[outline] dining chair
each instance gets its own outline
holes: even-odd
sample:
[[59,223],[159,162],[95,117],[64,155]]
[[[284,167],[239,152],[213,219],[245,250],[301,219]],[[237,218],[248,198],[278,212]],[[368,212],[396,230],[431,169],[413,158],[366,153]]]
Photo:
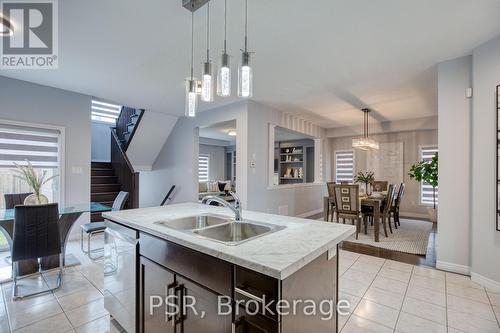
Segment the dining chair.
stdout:
[[[336,184],[336,182],[327,182],[327,187],[329,199],[329,206],[328,213],[331,213],[331,221],[333,221],[335,208],[335,191],[334,187]],[[330,221],[330,217],[328,215],[327,217],[327,221]],[[327,213],[326,211],[325,214]]]
[[[394,197],[395,193],[393,184],[389,184],[387,191],[387,196],[384,202],[385,203],[381,208],[381,221],[377,223],[382,223],[384,231],[385,236],[388,237],[387,228],[387,224],[389,227],[390,233],[393,233],[392,228],[390,224],[390,218],[394,201]],[[374,214],[373,210],[367,210],[363,209],[362,212],[364,219],[365,227],[367,223],[366,219],[371,218],[372,222],[374,218]]]
[[337,223],[339,223],[341,218],[342,218],[344,225],[346,219],[350,219],[353,225],[355,224],[354,222],[356,221],[356,239],[358,239],[358,235],[361,227],[359,191],[359,185],[353,185],[335,184],[334,189],[335,207],[337,219]]
[[27,197],[33,193],[10,193],[8,194],[4,194],[5,204],[5,209],[12,209],[17,205],[23,205],[26,198]]
[[[16,205],[14,213],[13,240],[11,252],[12,260],[13,292],[13,300],[50,292],[59,288],[61,284],[63,269],[63,258],[61,241],[59,227],[59,211],[57,203],[43,205]],[[59,269],[56,287],[23,295],[18,294],[19,265],[19,261],[24,260],[44,258],[53,255],[59,255]]]
[[389,182],[387,181],[373,181],[372,184],[373,191],[378,192],[387,191],[388,189]]
[[[80,239],[81,251],[85,254],[92,260],[96,260],[102,258],[102,255],[97,256],[93,256],[93,253],[103,251],[102,247],[94,249],[91,248],[91,241],[93,237],[104,232],[106,228],[104,220],[103,221],[95,222],[88,223],[81,225],[81,235]],[[118,211],[123,209],[127,200],[129,196],[129,193],[124,191],[120,191],[114,201],[112,207],[112,211]],[[87,249],[84,249],[84,235],[88,236],[87,237]]]
[[395,197],[394,204],[392,208],[392,210],[394,221],[394,223],[396,230],[398,225],[400,226],[400,207],[405,191],[405,183],[401,183],[399,187],[399,189],[396,196]]

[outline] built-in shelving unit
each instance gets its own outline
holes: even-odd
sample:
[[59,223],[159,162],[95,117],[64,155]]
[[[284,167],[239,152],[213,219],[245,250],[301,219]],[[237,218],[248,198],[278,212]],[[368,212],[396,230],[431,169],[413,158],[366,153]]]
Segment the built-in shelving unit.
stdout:
[[305,160],[305,145],[300,142],[281,142],[279,145],[279,174],[280,184],[286,184],[303,183],[305,180],[306,167]]

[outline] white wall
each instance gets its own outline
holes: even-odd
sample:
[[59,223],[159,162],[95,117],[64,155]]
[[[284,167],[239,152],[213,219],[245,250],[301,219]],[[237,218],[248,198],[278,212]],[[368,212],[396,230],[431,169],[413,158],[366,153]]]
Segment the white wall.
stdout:
[[209,155],[209,181],[220,181],[225,180],[225,148],[221,146],[208,145],[204,144],[199,144],[199,154]]
[[140,207],[157,206],[165,196],[170,186],[176,185],[176,189],[172,203],[198,201],[198,183],[197,158],[199,150],[198,128],[230,120],[236,120],[237,135],[236,139],[237,157],[237,185],[236,190],[246,208],[246,197],[247,138],[247,102],[241,102],[232,104],[213,110],[198,113],[196,118],[180,118],[177,122],[156,160],[151,171],[141,171],[140,176]]
[[[412,165],[420,160],[420,146],[438,145],[438,130],[414,130],[400,132],[370,135],[374,139],[380,142],[403,142],[404,146],[403,180],[406,184],[405,193],[401,206],[401,213],[403,216],[419,218],[428,218],[427,207],[420,205],[420,183],[409,178],[408,173]],[[335,176],[334,151],[347,150],[352,150],[352,136],[347,137],[330,139],[332,165],[331,176],[333,180]],[[355,174],[361,171],[366,171],[366,152],[355,150]],[[334,135],[333,130],[329,135]],[[438,119],[434,118],[436,123]]]
[[469,273],[470,261],[470,211],[471,189],[471,114],[472,100],[465,97],[466,89],[472,86],[472,55],[447,61],[438,65],[439,152],[439,195],[437,261],[437,267],[463,273]]
[[111,133],[110,129],[112,124],[108,124],[99,122],[91,122],[91,160],[97,162],[110,162],[111,158]]
[[[64,198],[66,204],[80,204],[89,202],[90,194],[91,121],[90,116],[91,97],[89,96],[12,79],[0,76],[0,119],[33,123],[61,126],[65,128],[65,163]],[[77,223],[89,222],[89,214],[84,214]],[[79,227],[73,226],[73,234],[78,234]],[[72,172],[75,168],[77,173]]]
[[[500,232],[495,230],[496,216],[496,210],[495,193],[497,185],[496,174],[496,139],[497,133],[495,100],[496,86],[500,84],[500,37],[484,44],[473,51],[473,81],[474,91],[472,121],[472,215],[472,279],[487,284],[500,290]],[[461,244],[455,242],[459,247]]]
[[[274,159],[269,160],[270,155],[269,148],[269,123],[319,138],[324,138],[326,132],[319,127],[303,121],[298,118],[291,116],[255,102],[249,102],[248,115],[249,136],[248,143],[248,156],[249,162],[255,162],[255,168],[248,168],[248,209],[272,213],[285,213],[291,216],[305,216],[323,211],[323,197],[326,193],[326,186],[324,182],[316,184],[303,184],[289,187],[283,186],[269,187],[269,163],[274,164]],[[329,158],[322,157],[323,164],[320,169],[324,171],[329,163]],[[315,152],[320,154],[326,149],[322,148]],[[274,157],[274,148],[270,154]]]

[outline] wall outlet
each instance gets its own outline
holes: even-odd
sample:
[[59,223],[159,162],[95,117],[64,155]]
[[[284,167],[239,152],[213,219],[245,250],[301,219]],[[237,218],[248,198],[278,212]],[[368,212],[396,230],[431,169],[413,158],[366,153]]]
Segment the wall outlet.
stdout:
[[83,174],[83,168],[80,166],[72,166],[71,172],[73,173],[71,174]]
[[281,215],[287,216],[289,215],[288,212],[288,205],[282,205],[278,207],[278,214]]

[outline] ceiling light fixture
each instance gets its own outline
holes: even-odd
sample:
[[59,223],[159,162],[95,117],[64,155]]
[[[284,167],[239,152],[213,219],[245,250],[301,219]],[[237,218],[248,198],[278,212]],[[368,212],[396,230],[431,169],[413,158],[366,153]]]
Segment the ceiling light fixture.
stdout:
[[218,71],[217,82],[217,95],[223,97],[227,97],[231,95],[231,78],[230,57],[227,53],[227,0],[224,0],[224,49],[222,54],[220,67]]
[[248,0],[245,0],[245,27],[244,50],[242,50],[241,64],[239,68],[238,75],[239,75],[238,82],[238,97],[248,98],[252,97],[253,93],[253,71],[251,67],[250,58],[250,52],[248,52]]
[[227,133],[227,135],[232,136],[236,136],[237,134],[236,130],[229,130]]
[[210,41],[210,1],[207,4],[207,18],[206,43],[207,47],[206,52],[206,62],[203,63],[202,89],[201,94],[201,100],[205,102],[213,102],[214,98],[213,92],[212,65],[210,59],[209,49]]
[[368,127],[369,114],[371,110],[367,108],[365,108],[361,110],[364,114],[364,118],[363,122],[364,126],[363,131],[363,137],[359,138],[356,138],[352,139],[352,148],[362,150],[364,151],[377,150],[379,149],[379,143],[373,139],[369,138],[369,125]]
[[0,16],[0,37],[12,36],[14,32],[14,27],[11,21],[6,17],[4,17],[1,13]]
[[191,13],[191,65],[190,72],[191,70],[190,77],[186,81],[186,93],[185,116],[188,117],[196,117],[196,111],[198,102],[197,91],[197,83],[194,77],[194,64],[193,66],[194,58],[194,10]]

